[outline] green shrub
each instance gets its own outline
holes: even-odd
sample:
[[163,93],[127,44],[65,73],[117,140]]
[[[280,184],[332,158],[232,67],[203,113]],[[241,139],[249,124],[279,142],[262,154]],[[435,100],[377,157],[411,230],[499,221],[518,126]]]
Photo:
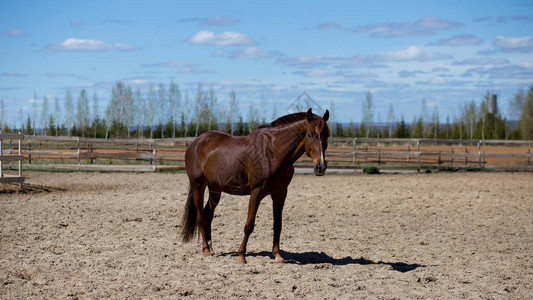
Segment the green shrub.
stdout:
[[380,172],[379,168],[375,167],[376,166],[373,166],[365,168],[363,170],[364,173],[369,174],[380,174]]

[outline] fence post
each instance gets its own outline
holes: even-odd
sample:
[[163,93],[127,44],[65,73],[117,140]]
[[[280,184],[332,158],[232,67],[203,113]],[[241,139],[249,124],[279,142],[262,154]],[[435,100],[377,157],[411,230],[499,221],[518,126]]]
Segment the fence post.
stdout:
[[482,143],[481,139],[479,142],[478,140],[478,167],[481,168],[481,141]]
[[353,150],[354,154],[353,159],[353,164],[354,166],[356,165],[356,161],[357,145],[356,147],[357,142],[357,138],[354,138],[353,143]]
[[452,146],[451,148],[451,165],[453,168],[454,158],[454,151]]
[[[0,177],[1,177],[5,176],[3,174],[3,162],[0,158]],[[0,139],[0,156],[4,155],[3,154],[3,142],[1,138]],[[0,133],[1,135],[1,130]]]
[[419,174],[420,170],[420,141],[421,140],[417,139],[417,171]]
[[80,168],[80,163],[81,165],[80,156],[80,140],[78,136],[77,141],[77,159],[78,171]]
[[156,157],[156,148],[155,139],[153,142],[153,157],[154,155],[153,164],[153,169],[155,172],[157,162]]
[[[22,162],[23,158],[22,157],[19,161],[19,177],[22,177]],[[18,144],[18,155],[20,156],[22,155],[21,146],[21,139],[19,139]],[[22,181],[20,184],[20,185],[22,189]],[[19,133],[20,135],[20,132]]]
[[469,148],[465,147],[465,167],[469,166],[468,165],[468,155],[469,151],[468,153],[468,149]]
[[[90,152],[92,155],[93,151],[93,143],[88,144],[90,145]],[[90,164],[93,164],[93,157],[91,154]]]

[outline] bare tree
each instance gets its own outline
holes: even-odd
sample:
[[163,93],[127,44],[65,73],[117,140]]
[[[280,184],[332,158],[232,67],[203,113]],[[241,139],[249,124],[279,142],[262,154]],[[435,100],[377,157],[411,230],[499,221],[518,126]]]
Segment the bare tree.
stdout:
[[92,102],[92,119],[93,121],[98,119],[100,116],[100,112],[99,101],[98,96],[96,92],[93,93]]
[[124,98],[124,106],[125,118],[126,124],[127,136],[130,137],[131,126],[132,126],[134,119],[135,109],[133,99],[133,95],[132,91],[131,86],[127,85],[125,89]]
[[20,132],[23,133],[24,133],[24,115],[22,107],[20,109],[19,107],[18,118],[19,119],[21,123]]
[[509,110],[509,114],[510,120],[520,120],[522,112],[522,110],[525,100],[525,93],[523,88],[521,88],[514,96],[511,100],[510,103]]
[[64,101],[66,117],[65,120],[65,126],[67,130],[67,135],[70,136],[72,126],[73,118],[73,107],[72,96],[70,90],[67,90],[65,97],[65,101]]
[[48,98],[45,94],[43,97],[43,100],[41,114],[40,121],[41,121],[40,125],[41,125],[43,135],[47,136],[47,124],[49,120],[49,107]]
[[[0,131],[2,126],[4,126],[5,127],[7,123],[5,119],[5,106],[4,99],[1,99],[0,102]],[[1,152],[0,155],[2,154]]]
[[260,98],[259,115],[259,120],[261,124],[265,124],[266,122],[266,101],[263,94],[262,93]]
[[217,129],[217,102],[218,100],[215,94],[215,90],[211,87],[209,91],[208,101],[205,105],[207,109],[206,113],[208,116],[208,130]]
[[163,84],[159,82],[158,91],[158,108],[159,112],[158,115],[159,123],[161,127],[161,138],[165,137],[164,136],[164,127],[167,117],[168,112],[167,107],[167,103],[166,90]]
[[422,112],[421,111],[421,116],[423,127],[422,136],[423,138],[427,138],[429,137],[431,133],[430,124],[430,118],[427,105],[427,102],[425,98],[422,99],[422,104],[421,108]]
[[181,116],[182,120],[181,124],[183,132],[184,137],[188,136],[189,134],[189,128],[188,124],[189,124],[191,119],[189,114],[185,112],[190,112],[190,107],[189,109],[190,104],[190,100],[189,93],[187,90],[185,93],[185,98],[184,96],[181,112]]
[[373,103],[372,99],[372,95],[370,91],[368,91],[364,101],[363,100],[362,107],[362,113],[363,115],[362,124],[366,132],[366,136],[368,139],[370,132],[370,127],[373,121],[374,115]]
[[97,123],[96,121],[100,119],[100,115],[99,102],[98,97],[96,92],[94,92],[93,96],[92,105],[93,103],[92,115],[92,119],[94,134],[94,138],[98,137],[97,136]]
[[434,107],[434,110],[432,114],[431,129],[433,136],[434,140],[435,139],[438,137],[439,129],[439,114],[438,107],[436,104]]
[[392,103],[389,103],[388,114],[387,113],[388,129],[388,136],[391,137],[392,137],[393,131],[394,121],[395,123],[394,109]]
[[472,102],[466,103],[464,104],[461,120],[464,120],[466,129],[466,136],[470,139],[472,139],[474,134],[474,128],[478,113],[477,110],[476,104],[474,100],[470,101]]
[[202,84],[198,84],[197,92],[195,98],[195,107],[194,107],[196,122],[195,137],[199,136],[198,135],[200,123],[203,116],[204,108],[204,98],[205,98]]
[[34,91],[34,97],[32,105],[32,119],[33,135],[36,135],[36,128],[37,110],[37,95]]
[[533,139],[533,86],[531,86],[523,104],[520,122],[520,126],[521,130],[522,138],[528,140]]
[[133,103],[135,114],[135,120],[137,123],[138,138],[140,139],[141,137],[141,126],[144,125],[145,107],[145,102],[143,97],[139,88],[137,88],[133,97]]
[[77,114],[78,130],[81,130],[82,136],[83,137],[85,137],[85,132],[88,126],[89,120],[89,107],[87,93],[85,89],[82,89],[78,98],[77,107]]
[[231,131],[232,136],[234,133],[234,125],[236,118],[238,115],[238,102],[236,96],[235,91],[232,90],[229,95],[230,99],[229,106],[230,104],[229,120]]
[[258,112],[253,105],[250,105],[249,107],[248,120],[248,132],[250,133],[257,127],[258,123]]
[[153,138],[153,127],[155,115],[155,105],[156,97],[154,88],[152,84],[150,84],[149,88],[147,102],[148,100],[148,109],[146,110],[147,116],[148,117],[144,120],[148,122],[149,127],[150,125],[150,138]]
[[[56,127],[60,127],[60,125],[63,122],[61,110],[58,97],[55,97],[54,102],[54,113],[53,113],[56,124]],[[58,136],[59,132],[59,130],[55,130],[55,135]]]
[[179,108],[181,105],[181,93],[178,85],[173,81],[171,81],[169,88],[169,101],[170,109],[169,107],[170,115],[170,119],[172,122],[172,137],[175,138],[176,136],[176,124],[179,114]]

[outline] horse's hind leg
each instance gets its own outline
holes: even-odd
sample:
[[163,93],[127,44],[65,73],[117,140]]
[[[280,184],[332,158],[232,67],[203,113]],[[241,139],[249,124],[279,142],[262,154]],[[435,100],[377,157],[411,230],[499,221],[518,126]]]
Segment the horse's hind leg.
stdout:
[[212,223],[215,209],[219,202],[221,196],[221,192],[209,186],[209,197],[207,202],[204,208],[204,214],[206,222],[205,223],[205,236],[210,253],[214,255],[213,249],[211,232],[212,234]]
[[285,201],[287,194],[287,189],[285,191],[271,195],[273,202],[274,229],[274,233],[272,253],[275,258],[275,262],[283,262],[284,260],[280,253],[280,236],[282,228],[282,213]]
[[206,218],[203,207],[204,196],[206,185],[197,183],[191,183],[191,189],[193,193],[194,200],[194,204],[197,210],[197,222],[200,233],[202,237],[202,248],[204,256],[210,256],[211,254],[207,241],[206,236]]

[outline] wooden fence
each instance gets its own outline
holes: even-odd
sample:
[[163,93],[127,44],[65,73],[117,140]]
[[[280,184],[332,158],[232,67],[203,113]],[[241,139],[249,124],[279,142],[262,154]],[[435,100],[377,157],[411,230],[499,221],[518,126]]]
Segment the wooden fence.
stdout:
[[[531,148],[533,141],[477,140],[408,139],[330,138],[326,157],[330,169],[359,169],[371,166],[377,166],[381,169],[413,169],[417,170],[438,168],[457,169],[465,168],[486,169],[533,170]],[[27,162],[26,167],[32,169],[55,169],[129,171],[151,171],[184,170],[184,151],[195,138],[155,139],[100,139],[69,137],[52,137],[26,136],[22,149],[22,154]],[[304,155],[295,165],[299,168],[312,168],[311,160]]]
[[[24,158],[21,151],[21,142],[24,138],[24,134],[2,134],[0,131],[0,183],[9,183],[14,182],[19,183],[22,185],[24,181],[24,177],[22,175],[22,162]],[[4,162],[18,162],[18,175],[6,174],[4,172]],[[13,151],[13,146],[12,141],[16,139],[18,146],[18,150]],[[9,140],[9,147],[4,150],[4,140]]]
[[[333,162],[342,156],[351,160],[351,164],[341,163],[338,167],[345,168],[364,168],[370,166],[377,166],[381,168],[398,169],[406,169],[457,168],[499,169],[518,170],[522,169],[533,170],[531,148],[533,141],[485,140],[420,139],[377,139],[355,138],[333,138],[330,143],[335,148],[328,156]],[[335,153],[336,149],[347,149],[350,145],[352,148],[351,152]],[[337,143],[344,143],[343,147],[335,147]]]

